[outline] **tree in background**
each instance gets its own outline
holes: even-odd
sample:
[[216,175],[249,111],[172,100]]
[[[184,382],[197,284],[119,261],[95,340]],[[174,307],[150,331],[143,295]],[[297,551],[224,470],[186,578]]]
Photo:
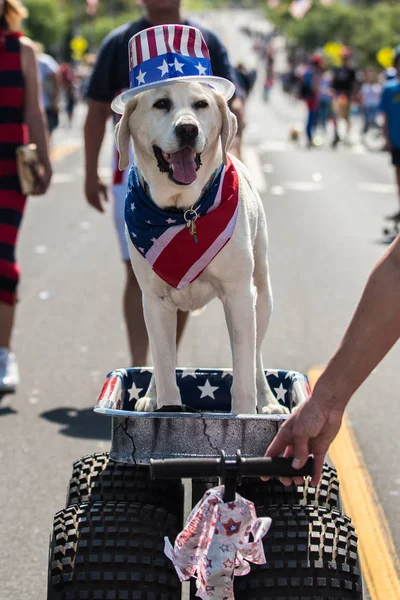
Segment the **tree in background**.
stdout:
[[321,49],[328,42],[340,42],[351,47],[355,52],[360,66],[376,64],[376,54],[383,47],[393,47],[400,43],[400,5],[398,1],[377,2],[373,6],[362,3],[356,5],[345,4],[338,1],[330,6],[323,6],[318,0],[314,0],[312,7],[303,19],[297,20],[291,17],[289,9],[292,0],[281,0],[277,8],[266,8],[266,15],[288,39],[290,45],[312,52],[317,49]]
[[58,9],[57,3],[53,0],[25,0],[24,4],[30,13],[24,25],[24,29],[29,37],[35,41],[42,43],[47,50],[51,48],[63,39],[68,27],[68,20],[66,12]]

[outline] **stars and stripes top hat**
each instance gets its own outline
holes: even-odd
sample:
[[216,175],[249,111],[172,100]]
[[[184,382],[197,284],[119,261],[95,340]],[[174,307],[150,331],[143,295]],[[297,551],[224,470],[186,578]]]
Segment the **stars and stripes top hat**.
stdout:
[[128,44],[130,89],[123,92],[113,100],[111,107],[114,112],[123,114],[125,105],[131,98],[143,91],[181,81],[191,80],[200,82],[208,85],[223,96],[227,101],[231,98],[235,90],[234,84],[228,80],[220,77],[213,76],[208,48],[201,31],[194,27],[185,25],[162,25],[149,28],[138,33],[131,38]]

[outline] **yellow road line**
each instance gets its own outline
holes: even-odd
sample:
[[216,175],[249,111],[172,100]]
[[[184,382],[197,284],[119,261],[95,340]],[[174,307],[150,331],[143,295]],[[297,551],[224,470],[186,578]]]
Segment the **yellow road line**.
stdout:
[[[361,563],[365,580],[372,600],[400,600],[400,563],[390,531],[387,520],[370,476],[354,433],[345,414],[338,436],[330,447],[329,454],[339,474],[341,493],[346,514],[350,516],[356,528],[359,538],[359,550]],[[312,388],[323,370],[323,367],[313,367],[307,374]]]
[[50,156],[52,161],[60,160],[73,153],[81,147],[81,143],[71,143],[63,145],[59,145],[53,148],[50,152]]

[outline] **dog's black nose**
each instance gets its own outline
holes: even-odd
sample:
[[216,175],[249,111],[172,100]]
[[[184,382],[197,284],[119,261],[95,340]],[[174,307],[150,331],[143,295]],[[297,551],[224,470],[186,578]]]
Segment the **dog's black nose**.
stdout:
[[196,124],[191,123],[183,124],[176,125],[175,132],[177,137],[185,141],[192,141],[196,139],[199,133],[198,128]]

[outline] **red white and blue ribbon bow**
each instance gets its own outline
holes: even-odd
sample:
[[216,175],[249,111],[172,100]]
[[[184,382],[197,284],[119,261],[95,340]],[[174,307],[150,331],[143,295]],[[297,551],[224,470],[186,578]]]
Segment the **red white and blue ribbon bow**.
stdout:
[[[157,275],[174,288],[181,289],[196,279],[210,263],[230,239],[234,231],[238,213],[239,191],[238,174],[232,162],[228,157],[228,165],[221,168],[198,202],[188,211],[180,213],[173,213],[162,210],[149,197],[140,182],[135,165],[131,168],[125,205],[125,220],[130,239],[136,248],[148,262]],[[195,232],[188,226],[195,212]]]
[[[257,518],[254,504],[237,494],[234,502],[225,503],[223,499],[224,486],[220,486],[207,491],[188,517],[185,528],[176,538],[173,548],[167,537],[165,540],[165,554],[172,561],[181,581],[196,577],[197,596],[203,599],[210,598],[217,600],[234,600],[233,585],[233,575],[238,576],[246,575],[250,570],[249,562],[263,565],[266,561],[262,541],[271,526],[270,517]],[[249,541],[250,533],[253,537],[253,541]]]

